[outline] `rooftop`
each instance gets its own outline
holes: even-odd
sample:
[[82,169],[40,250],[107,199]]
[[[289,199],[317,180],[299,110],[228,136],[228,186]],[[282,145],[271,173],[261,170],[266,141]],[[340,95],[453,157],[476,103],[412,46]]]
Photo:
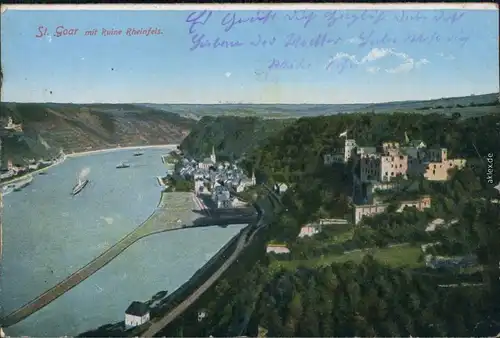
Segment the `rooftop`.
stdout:
[[149,306],[144,303],[137,301],[133,301],[130,305],[125,312],[125,314],[127,314],[135,316],[142,316],[149,312]]
[[373,154],[377,153],[377,148],[372,146],[364,146],[360,147],[357,147],[361,150],[362,149],[364,153],[371,154]]

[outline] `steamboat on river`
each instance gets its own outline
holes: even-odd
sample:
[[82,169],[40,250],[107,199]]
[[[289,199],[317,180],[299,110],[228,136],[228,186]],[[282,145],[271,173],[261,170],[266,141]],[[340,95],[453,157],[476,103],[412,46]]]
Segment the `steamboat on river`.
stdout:
[[81,192],[87,185],[89,182],[89,180],[87,179],[82,180],[79,178],[77,183],[74,187],[72,191],[72,195],[74,196]]

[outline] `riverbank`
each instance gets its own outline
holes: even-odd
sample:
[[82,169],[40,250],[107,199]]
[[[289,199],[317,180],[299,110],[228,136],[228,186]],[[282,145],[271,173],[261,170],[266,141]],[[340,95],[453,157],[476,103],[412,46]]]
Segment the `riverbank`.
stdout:
[[141,146],[119,147],[111,148],[96,150],[66,154],[66,158],[71,158],[88,155],[100,153],[110,152],[114,151],[123,150],[136,150],[141,149],[162,148],[174,148],[179,145],[177,144],[168,144],[164,145],[149,145]]
[[2,327],[6,328],[19,322],[52,302],[73,288],[104,267],[124,251],[139,240],[151,235],[183,228],[199,216],[192,211],[194,204],[191,193],[161,193],[157,208],[147,219],[131,232],[98,256],[54,286],[44,292],[43,293],[1,319],[1,323]]
[[89,155],[100,153],[111,152],[121,150],[134,150],[139,149],[162,148],[175,148],[179,144],[169,144],[165,145],[150,145],[142,146],[120,147],[110,148],[90,151],[73,153],[71,154],[65,154],[62,160],[47,166],[27,173],[21,176],[13,178],[13,179],[6,181],[0,183],[0,187],[17,182],[17,181],[25,179],[29,175],[34,175],[47,170],[56,166],[60,164],[64,163],[66,158],[74,158]]
[[[212,258],[195,271],[191,277],[171,293],[167,295],[162,299],[155,300],[155,305],[151,307],[151,319],[159,319],[172,311],[180,305],[194,292],[198,289],[215,273],[219,270],[226,260],[228,255],[234,252],[237,246],[238,242],[242,235],[246,234],[248,226],[242,229],[220,248]],[[124,322],[120,321],[105,325],[95,329],[80,333],[77,337],[139,337],[140,334],[151,326],[152,320],[143,325],[124,332]]]
[[21,176],[16,177],[10,180],[6,181],[0,183],[0,187],[4,187],[5,186],[25,179],[31,175],[33,175],[43,171],[45,171],[60,164],[64,162],[64,159],[60,161],[47,166],[33,171],[28,172]]
[[[87,265],[73,273],[64,280],[32,300],[20,308],[14,311],[5,319],[8,323],[2,323],[5,328],[8,325],[12,325],[30,315],[54,300],[106,265],[131,245],[142,238],[152,234],[181,228],[183,224],[189,224],[193,219],[200,216],[192,212],[194,205],[191,195],[183,196],[182,203],[191,202],[184,207],[191,212],[187,215],[192,216],[179,224],[178,218],[172,219],[168,216],[173,213],[162,210],[170,208],[166,197],[172,197],[162,192],[158,197],[156,208],[148,218],[128,234],[107,250],[91,260]],[[29,175],[33,174],[32,171]]]

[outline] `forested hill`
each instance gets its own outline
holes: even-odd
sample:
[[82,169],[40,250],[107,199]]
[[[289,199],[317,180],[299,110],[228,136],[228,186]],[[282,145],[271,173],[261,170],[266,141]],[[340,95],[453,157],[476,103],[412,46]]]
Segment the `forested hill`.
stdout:
[[[500,105],[496,113],[483,116],[464,119],[450,117],[439,114],[424,115],[399,113],[391,114],[346,114],[306,118],[301,118],[280,132],[271,136],[263,146],[257,149],[249,156],[251,164],[265,174],[274,177],[279,180],[290,181],[295,174],[302,174],[317,167],[318,163],[322,161],[322,155],[330,152],[334,149],[343,147],[343,139],[337,136],[348,129],[348,138],[354,138],[359,145],[366,146],[378,146],[384,141],[392,141],[405,142],[405,131],[411,140],[422,140],[430,147],[447,147],[451,157],[461,156],[467,158],[478,159],[478,151],[483,162],[489,153],[495,154],[495,158],[500,158]],[[495,165],[499,168],[495,173],[500,180],[500,161],[495,161]]]
[[[494,336],[500,333],[500,245],[500,206],[496,201],[500,196],[491,182],[500,182],[500,118],[500,114],[462,119],[439,115],[397,114],[387,115],[371,114],[361,115],[345,115],[302,118],[271,136],[246,156],[247,164],[268,178],[288,183],[289,188],[282,196],[283,206],[229,269],[182,318],[158,334],[162,336],[241,336],[300,337],[451,336]],[[409,206],[400,212],[389,206],[384,213],[364,219],[356,225],[352,224],[351,186],[349,180],[352,175],[350,164],[325,166],[322,161],[322,154],[341,147],[344,139],[337,136],[348,128],[348,137],[366,147],[390,140],[404,142],[406,131],[411,140],[424,140],[429,146],[448,147],[451,156],[466,157],[467,165],[463,170],[453,171],[450,180],[445,182],[430,182],[418,174],[400,182],[401,188],[386,194],[389,201],[402,201],[406,192],[429,196],[432,201],[430,207],[422,211]],[[302,225],[327,218],[346,219],[345,224],[324,224],[319,233],[310,238],[298,238]],[[271,255],[265,247],[272,242],[288,247],[289,253]],[[429,232],[428,225],[438,220],[447,221],[444,226]],[[208,319],[198,322],[199,309],[206,309]],[[488,177],[488,167],[493,177]]]
[[270,136],[275,134],[296,121],[295,119],[266,119],[255,117],[248,117],[226,116],[215,117],[205,116],[192,128],[190,134],[181,142],[181,149],[190,155],[196,157],[202,157],[211,153],[213,147],[215,147],[216,154],[220,157],[225,158],[238,158],[243,154],[259,145]]
[[62,149],[66,152],[92,150],[119,146],[133,146],[153,144],[171,144],[180,143],[196,121],[175,114],[154,109],[124,104],[70,104],[48,103],[13,103],[1,102],[0,107],[0,126],[5,126],[10,116],[14,123],[22,123],[23,132],[3,136],[3,155],[21,163],[25,158],[38,158],[50,156]]

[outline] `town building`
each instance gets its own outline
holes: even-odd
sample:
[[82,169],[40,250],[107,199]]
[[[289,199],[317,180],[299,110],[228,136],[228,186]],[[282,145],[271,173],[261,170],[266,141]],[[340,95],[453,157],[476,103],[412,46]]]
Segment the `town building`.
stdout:
[[286,254],[291,252],[290,251],[285,244],[268,244],[266,249],[266,253],[267,253]]
[[198,163],[198,168],[207,170],[212,167],[215,167],[217,162],[217,158],[215,153],[215,149],[216,148],[212,147],[212,152],[210,156],[210,157],[204,159],[202,162]]
[[205,181],[203,177],[196,177],[195,175],[194,180],[194,190],[197,195],[205,193],[206,191]]
[[37,170],[39,168],[40,164],[39,163],[35,163],[33,164],[29,164],[28,167],[29,170]]
[[226,188],[222,186],[218,186],[217,188],[216,186],[215,192],[213,195],[213,199],[218,209],[219,208],[231,208],[232,206],[232,202],[231,198],[230,193]]
[[12,117],[9,117],[8,120],[8,124],[3,128],[6,130],[8,130],[18,132],[23,132],[22,125],[23,124],[17,124],[13,123]]
[[280,194],[281,194],[285,193],[288,189],[288,185],[285,183],[279,183],[279,182],[274,184],[274,189],[275,193]]
[[402,147],[402,151],[408,156],[408,174],[414,175],[418,175],[422,174],[425,170],[427,159],[427,151],[425,143],[422,141],[419,140],[410,142],[407,146]]
[[377,153],[377,149],[376,147],[366,146],[360,146],[356,148],[355,153],[359,159],[360,156],[361,158],[361,155],[375,154]]
[[322,226],[319,224],[307,224],[302,227],[298,236],[299,238],[308,237],[314,236],[322,231]]
[[377,192],[384,191],[396,190],[399,188],[400,184],[396,182],[384,182],[386,183],[373,181],[367,184],[366,185],[366,200],[368,201],[372,201],[375,199],[375,195]]
[[211,167],[215,165],[215,161],[214,163],[210,158],[205,158],[203,161],[198,164],[198,166],[200,169],[204,169],[208,170]]
[[236,191],[238,192],[242,192],[248,187],[255,186],[256,184],[256,179],[255,174],[253,171],[252,176],[250,179],[246,178],[242,178],[239,182],[236,187]]
[[452,169],[461,169],[465,167],[466,163],[466,159],[448,159],[447,148],[441,148],[439,149],[429,149],[429,161],[426,165],[424,176],[427,180],[434,181],[445,181],[450,178],[449,171]]
[[346,138],[344,142],[344,147],[340,149],[335,149],[332,153],[323,155],[324,165],[330,165],[336,163],[347,163],[352,157],[354,153],[357,146],[356,141],[352,139],[348,139]]
[[362,183],[369,183],[373,181],[377,181],[380,179],[381,173],[380,175],[381,169],[380,171],[381,163],[381,159],[379,154],[369,153],[371,154],[362,154],[360,157],[360,179]]
[[143,302],[134,301],[130,305],[125,312],[125,327],[127,330],[134,327],[144,324],[150,320],[150,313],[149,306]]
[[397,177],[407,178],[408,162],[408,156],[402,153],[399,143],[395,142],[384,142],[380,153],[368,152],[364,149],[360,151],[360,179],[362,183],[369,183],[374,181],[383,182],[389,182]]
[[200,322],[205,319],[208,315],[208,313],[206,309],[202,309],[198,311],[198,322]]
[[339,225],[348,224],[349,222],[345,219],[330,219],[322,218],[324,219],[319,219],[319,221],[317,222],[320,226],[329,225]]
[[332,153],[330,154],[326,154],[323,156],[323,160],[325,165],[331,165],[335,163],[343,163],[344,159],[344,158],[343,154],[336,153]]
[[[379,204],[354,205],[354,221],[356,225],[361,221],[363,217],[367,217],[376,215],[385,212],[390,203],[383,203]],[[405,207],[414,207],[422,212],[425,208],[429,208],[431,205],[431,200],[430,196],[423,196],[419,199],[410,201],[403,201],[399,202],[399,209],[398,207],[397,212],[403,211]]]

